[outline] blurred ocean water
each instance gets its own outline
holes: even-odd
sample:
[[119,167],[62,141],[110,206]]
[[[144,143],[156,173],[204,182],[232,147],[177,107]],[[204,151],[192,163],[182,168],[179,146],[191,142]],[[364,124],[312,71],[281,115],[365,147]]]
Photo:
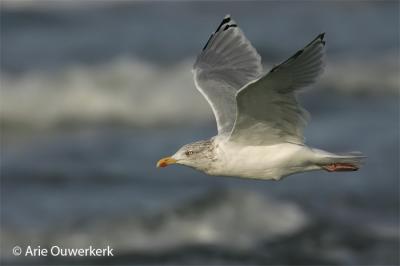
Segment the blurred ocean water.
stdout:
[[83,3],[63,1],[59,2],[46,1],[28,2],[23,5],[6,0],[2,12],[2,89],[1,123],[6,127],[51,128],[74,124],[84,125],[103,123],[113,123],[136,126],[157,126],[161,124],[186,123],[195,120],[209,121],[211,112],[194,87],[190,70],[197,54],[225,13],[231,13],[262,56],[266,71],[287,58],[321,32],[326,32],[328,57],[327,70],[317,87],[346,93],[397,94],[399,88],[398,41],[396,4],[367,2],[361,5],[354,3],[341,4],[333,2],[323,3],[257,3],[249,4],[237,2],[227,3],[177,3],[173,2],[146,4],[141,2],[115,4],[111,2]]
[[[1,261],[8,264],[220,264],[394,265],[399,263],[399,29],[398,2],[183,2],[154,2],[2,1],[1,6],[1,86],[0,90],[1,158]],[[231,14],[263,57],[266,70],[284,60],[322,31],[327,33],[327,69],[313,90],[300,96],[300,100],[313,117],[306,133],[308,145],[336,152],[360,150],[369,158],[359,172],[334,174],[322,172],[295,175],[278,182],[271,182],[207,176],[184,167],[155,168],[156,161],[189,142],[214,136],[216,130],[210,108],[194,87],[190,69],[196,55],[222,17],[227,13]],[[48,247],[57,243],[66,247],[113,246],[117,255],[113,258],[17,258],[10,252],[14,245]]]

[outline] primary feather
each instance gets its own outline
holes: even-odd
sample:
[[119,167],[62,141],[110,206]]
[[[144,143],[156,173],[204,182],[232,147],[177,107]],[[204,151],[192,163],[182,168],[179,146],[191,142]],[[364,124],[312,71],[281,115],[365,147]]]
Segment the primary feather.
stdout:
[[236,117],[236,101],[235,97],[238,90],[249,82],[259,77],[262,72],[261,58],[240,29],[230,16],[226,16],[216,30],[210,37],[202,51],[199,55],[193,67],[195,83],[197,88],[207,100],[211,107],[217,122],[218,134],[230,133]]

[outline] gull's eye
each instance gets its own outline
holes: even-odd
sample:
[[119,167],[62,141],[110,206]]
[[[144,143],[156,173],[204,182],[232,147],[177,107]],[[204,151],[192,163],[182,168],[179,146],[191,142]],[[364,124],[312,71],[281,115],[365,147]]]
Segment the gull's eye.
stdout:
[[191,150],[189,150],[184,153],[186,154],[184,155],[189,156],[193,154],[193,151]]

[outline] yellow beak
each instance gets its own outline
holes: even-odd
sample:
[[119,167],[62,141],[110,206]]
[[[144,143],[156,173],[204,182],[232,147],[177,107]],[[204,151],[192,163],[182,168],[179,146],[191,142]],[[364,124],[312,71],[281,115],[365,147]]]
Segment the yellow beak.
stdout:
[[157,162],[157,168],[161,167],[165,167],[171,164],[173,164],[177,162],[174,158],[170,157],[166,157],[161,159]]

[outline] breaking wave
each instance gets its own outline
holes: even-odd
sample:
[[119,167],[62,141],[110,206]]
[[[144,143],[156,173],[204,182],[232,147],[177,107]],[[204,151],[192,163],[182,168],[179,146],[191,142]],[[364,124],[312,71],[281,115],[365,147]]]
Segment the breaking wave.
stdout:
[[[275,239],[279,237],[293,234],[304,228],[309,222],[307,216],[296,204],[268,198],[260,194],[248,191],[232,190],[215,190],[202,195],[198,198],[188,199],[185,203],[149,214],[137,213],[127,210],[114,215],[98,218],[80,213],[65,218],[69,223],[56,224],[44,219],[41,224],[47,229],[40,235],[32,235],[33,229],[16,226],[15,221],[6,221],[4,228],[15,229],[3,231],[4,241],[7,245],[13,243],[12,239],[34,239],[43,246],[50,246],[60,242],[65,246],[77,247],[87,245],[102,246],[106,242],[120,252],[129,251],[157,251],[168,250],[189,245],[212,245],[236,249],[252,248],[262,241]],[[48,227],[42,224],[47,223]]]

